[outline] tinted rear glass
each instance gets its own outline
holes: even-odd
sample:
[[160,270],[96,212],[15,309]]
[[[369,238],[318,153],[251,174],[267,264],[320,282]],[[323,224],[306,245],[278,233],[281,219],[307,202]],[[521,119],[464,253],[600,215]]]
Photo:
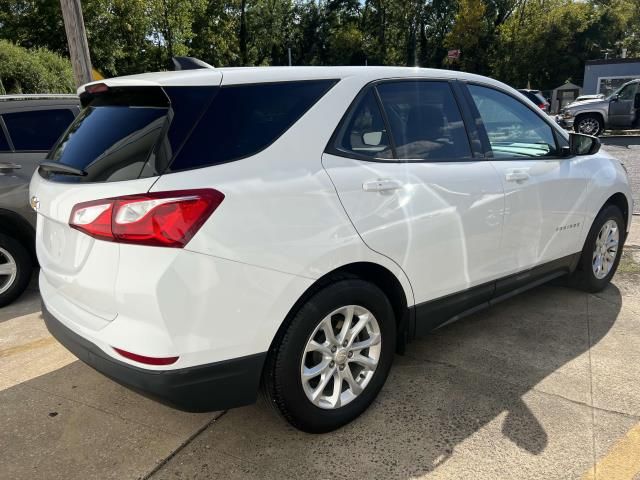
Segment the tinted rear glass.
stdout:
[[49,159],[86,171],[86,177],[74,177],[50,174],[49,178],[61,181],[76,181],[92,182],[125,180],[138,178],[165,126],[168,109],[168,100],[161,89],[131,89],[121,88],[90,98],[83,97],[84,108],[50,155]]
[[105,181],[122,179],[137,178],[158,138],[165,121],[167,108],[141,108],[118,106],[107,106],[97,107],[89,106],[82,111],[76,122],[52,154],[51,159],[86,171],[91,181]]
[[10,151],[10,148],[4,132],[0,126],[0,152],[3,152]]
[[2,115],[14,145],[15,150],[32,151],[49,151],[58,139],[71,123],[74,119],[74,115],[72,111],[68,109],[53,109],[49,110],[38,110],[7,113]]
[[288,129],[335,84],[335,80],[285,82],[269,84],[259,84],[222,87],[213,99],[208,109],[170,166],[170,171],[176,171],[218,164],[243,158],[255,154],[270,145]]

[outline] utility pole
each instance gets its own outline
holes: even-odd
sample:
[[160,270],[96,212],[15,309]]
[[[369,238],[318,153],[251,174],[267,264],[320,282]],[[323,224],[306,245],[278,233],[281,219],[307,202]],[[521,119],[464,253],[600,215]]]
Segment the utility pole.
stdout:
[[76,84],[78,86],[92,81],[92,69],[87,39],[82,12],[80,0],[60,0],[67,38],[70,56]]

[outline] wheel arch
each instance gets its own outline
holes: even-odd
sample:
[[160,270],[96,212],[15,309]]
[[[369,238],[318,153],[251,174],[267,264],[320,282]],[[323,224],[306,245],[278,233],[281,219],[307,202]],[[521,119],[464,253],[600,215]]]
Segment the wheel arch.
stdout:
[[[602,126],[602,130],[606,129],[607,125],[605,119],[605,117],[603,113],[597,110],[592,110],[590,111],[580,112],[575,115],[574,125],[577,129],[577,124],[582,117],[587,116],[592,116],[597,117],[600,121]],[[602,132],[597,132],[600,133]]]
[[337,281],[348,279],[359,279],[371,282],[383,291],[387,296],[394,311],[397,328],[397,342],[396,349],[397,353],[403,353],[410,331],[411,324],[409,304],[406,292],[397,276],[384,266],[373,262],[362,261],[348,264],[338,267],[319,278],[307,288],[290,309],[271,342],[268,352],[268,356],[276,348],[287,329],[293,317],[306,302],[316,293],[325,287]]
[[625,231],[627,231],[630,223],[630,218],[629,203],[626,195],[620,192],[617,192],[609,197],[605,202],[602,208],[608,205],[614,205],[618,207],[621,211],[625,220]]

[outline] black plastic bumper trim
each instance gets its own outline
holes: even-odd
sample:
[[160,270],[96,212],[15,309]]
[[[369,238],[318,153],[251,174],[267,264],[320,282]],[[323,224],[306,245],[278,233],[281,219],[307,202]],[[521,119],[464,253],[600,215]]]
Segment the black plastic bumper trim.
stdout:
[[263,366],[266,356],[266,352],[208,364],[180,369],[158,371],[139,368],[111,358],[98,347],[64,325],[49,312],[43,302],[42,313],[45,323],[50,333],[64,346],[86,364],[115,381],[144,395],[181,410],[193,412],[218,411],[251,404],[256,401]]

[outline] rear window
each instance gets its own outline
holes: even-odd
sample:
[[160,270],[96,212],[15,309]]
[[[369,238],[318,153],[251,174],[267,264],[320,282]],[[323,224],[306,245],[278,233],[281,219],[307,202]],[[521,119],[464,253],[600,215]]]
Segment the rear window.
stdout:
[[40,172],[49,180],[64,182],[106,182],[128,180],[162,174],[170,167],[170,172],[213,165],[239,159],[256,153],[272,143],[305,113],[336,81],[330,80],[219,87],[112,87],[105,91],[82,95],[83,110],[51,153],[49,159],[83,170],[87,175],[82,177]]
[[9,146],[9,144],[3,130],[2,130],[0,126],[0,152],[4,152],[9,151],[11,150]]
[[160,88],[112,88],[106,93],[97,94],[92,97],[83,96],[82,100],[85,107],[49,156],[49,160],[57,161],[88,172],[85,177],[77,177],[49,174],[48,178],[59,181],[92,182],[126,180],[138,178],[165,126],[169,104],[167,97]]
[[262,150],[271,144],[287,130],[335,84],[335,80],[287,82],[267,84],[258,84],[222,87],[213,99],[210,106],[199,122],[191,135],[170,166],[170,171],[176,171],[219,164],[247,157]]
[[16,151],[46,151],[50,150],[58,139],[71,123],[74,119],[74,115],[72,111],[68,109],[52,109],[48,110],[37,110],[6,113],[2,115],[6,126]]

